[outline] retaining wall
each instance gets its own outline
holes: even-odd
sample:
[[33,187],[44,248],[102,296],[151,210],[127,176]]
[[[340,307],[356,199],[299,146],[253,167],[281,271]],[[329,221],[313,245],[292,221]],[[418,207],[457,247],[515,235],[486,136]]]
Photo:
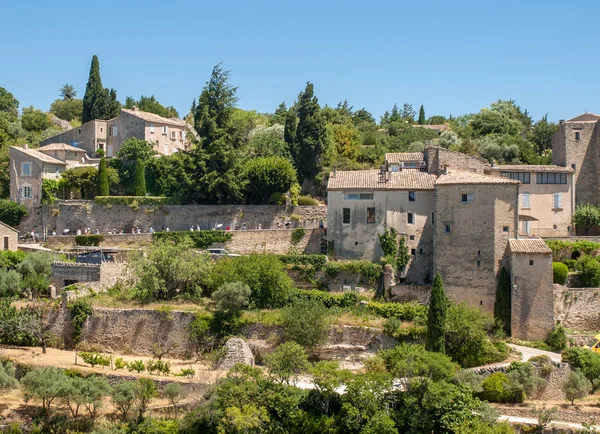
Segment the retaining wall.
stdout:
[[554,311],[555,319],[567,328],[584,331],[600,331],[600,288],[568,288],[562,285],[554,284]]

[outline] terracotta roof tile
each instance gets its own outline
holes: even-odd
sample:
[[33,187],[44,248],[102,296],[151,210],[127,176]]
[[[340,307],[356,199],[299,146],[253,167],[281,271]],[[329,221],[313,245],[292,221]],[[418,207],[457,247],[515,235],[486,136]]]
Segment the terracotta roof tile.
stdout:
[[361,170],[359,171],[338,171],[335,175],[331,172],[328,184],[328,190],[433,190],[436,176],[417,170],[405,170],[397,172],[387,172],[389,176],[389,182],[380,181],[380,170]]
[[519,184],[519,181],[514,180],[503,177],[498,177],[486,175],[478,173],[468,172],[449,172],[451,173],[442,175],[436,180],[435,185],[449,185],[472,184]]
[[68,165],[64,162],[48,155],[35,149],[26,149],[21,147],[11,146],[11,148],[19,151],[41,161],[45,163],[63,165]]
[[55,143],[37,148],[37,150],[41,152],[48,151],[59,151],[57,150],[66,151],[80,152],[84,153],[86,152],[84,149],[75,147],[64,143]]
[[509,247],[511,252],[516,253],[552,253],[552,251],[542,239],[538,238],[522,238],[520,239],[509,239]]
[[166,124],[173,125],[181,127],[186,127],[186,122],[183,120],[175,118],[165,118],[150,112],[137,111],[126,109],[121,109],[121,111],[144,120],[148,122],[153,122]]
[[415,152],[411,153],[385,153],[385,160],[391,163],[397,163],[407,161],[424,161],[424,152]]
[[585,113],[571,119],[565,122],[596,122],[596,121],[600,120],[600,115],[591,113]]
[[571,168],[553,165],[496,165],[485,169],[485,171],[496,172],[553,172],[568,173],[572,173],[575,171]]

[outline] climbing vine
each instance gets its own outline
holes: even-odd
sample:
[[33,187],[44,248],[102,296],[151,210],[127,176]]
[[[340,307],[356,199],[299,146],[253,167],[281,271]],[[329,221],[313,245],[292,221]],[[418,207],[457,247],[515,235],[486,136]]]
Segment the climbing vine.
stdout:
[[88,317],[93,314],[93,309],[91,305],[88,301],[83,299],[79,299],[72,302],[68,304],[68,308],[71,314],[71,322],[73,329],[73,338],[75,343],[78,343],[80,340],[83,326]]

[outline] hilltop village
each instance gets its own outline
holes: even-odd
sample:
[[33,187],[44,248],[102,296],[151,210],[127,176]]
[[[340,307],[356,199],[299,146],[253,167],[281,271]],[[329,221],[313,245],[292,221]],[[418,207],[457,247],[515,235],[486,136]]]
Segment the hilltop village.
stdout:
[[600,371],[600,261],[599,115],[587,113],[554,124],[545,117],[535,122],[514,100],[499,100],[474,115],[426,117],[425,107],[395,106],[377,122],[366,109],[355,110],[346,100],[335,107],[321,106],[310,82],[290,107],[283,103],[269,114],[237,108],[236,91],[222,65],[217,65],[186,116],[161,104],[152,96],[118,102],[116,90],[102,87],[99,59],[94,55],[84,98],[66,84],[48,112],[25,107],[7,90],[0,87],[0,192],[0,391],[0,432],[179,433],[494,433],[541,432],[596,432]]

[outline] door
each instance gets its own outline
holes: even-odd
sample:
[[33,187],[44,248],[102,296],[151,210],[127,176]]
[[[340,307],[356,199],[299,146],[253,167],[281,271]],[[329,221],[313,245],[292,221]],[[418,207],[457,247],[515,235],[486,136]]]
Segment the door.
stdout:
[[108,145],[107,148],[107,154],[106,152],[107,157],[112,157],[113,155],[113,147],[112,145]]
[[4,240],[3,247],[4,250],[9,250],[9,238],[8,236],[4,236]]
[[522,233],[526,235],[529,235],[530,233],[530,221],[522,221]]

